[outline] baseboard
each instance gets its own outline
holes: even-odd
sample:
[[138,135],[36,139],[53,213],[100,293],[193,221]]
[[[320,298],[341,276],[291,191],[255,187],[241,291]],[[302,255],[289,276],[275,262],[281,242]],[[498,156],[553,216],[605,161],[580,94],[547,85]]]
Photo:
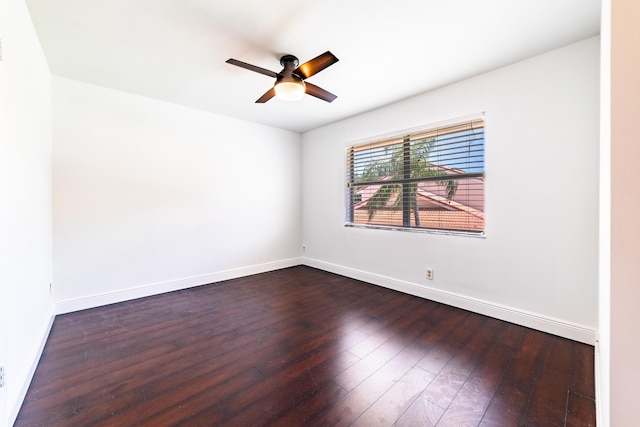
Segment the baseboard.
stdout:
[[315,259],[303,257],[302,264],[355,279],[449,305],[492,317],[587,344],[594,345],[596,337],[595,329],[565,321],[482,300],[400,280]]
[[222,271],[214,273],[147,285],[73,299],[56,301],[56,313],[61,314],[125,301],[222,281],[294,266],[301,264],[360,280],[373,284],[471,311],[581,342],[592,345],[596,343],[596,331],[592,328],[502,305],[392,278],[315,259],[302,257]]
[[78,298],[56,301],[56,314],[62,314],[86,309],[135,299],[193,287],[237,278],[295,266],[301,264],[301,258],[292,258],[285,260],[226,270],[213,273],[146,285]]
[[26,357],[31,356],[31,366],[27,375],[27,376],[23,382],[18,398],[11,406],[8,416],[9,426],[14,424],[27,393],[29,387],[32,380],[41,357],[55,318],[55,315],[52,311],[48,322],[39,338],[40,343],[33,355],[26,355]]

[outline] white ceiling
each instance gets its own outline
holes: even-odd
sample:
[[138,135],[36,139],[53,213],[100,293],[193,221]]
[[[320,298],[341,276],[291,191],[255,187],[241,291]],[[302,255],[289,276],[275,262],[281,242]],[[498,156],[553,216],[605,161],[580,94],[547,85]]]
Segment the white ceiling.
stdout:
[[[268,125],[303,132],[538,54],[599,34],[600,20],[600,0],[317,0],[310,1],[286,0],[26,0],[52,73],[56,75]],[[337,95],[337,99],[331,104],[309,96],[295,103],[273,99],[265,104],[254,104],[255,100],[274,84],[272,78],[224,63],[230,57],[278,72],[280,55],[292,54],[304,62],[328,50],[341,60],[308,80]]]

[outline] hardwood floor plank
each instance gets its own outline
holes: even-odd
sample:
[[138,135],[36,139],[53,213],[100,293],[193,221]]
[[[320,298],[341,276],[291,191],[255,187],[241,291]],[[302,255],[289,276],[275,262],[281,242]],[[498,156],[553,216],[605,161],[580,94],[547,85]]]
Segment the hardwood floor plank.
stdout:
[[137,419],[140,425],[153,426],[172,426],[191,419],[194,414],[207,409],[207,422],[214,425],[223,419],[223,412],[217,409],[217,403],[230,393],[237,393],[264,381],[264,377],[252,369],[239,370],[235,376],[228,376],[228,373],[219,377],[214,376],[206,377],[182,387],[183,392],[177,395],[169,393],[157,395],[152,398],[146,397],[144,401],[130,407],[125,411],[106,416],[94,425],[100,427],[127,425],[131,419]]
[[[298,369],[291,369],[275,377],[269,378],[268,382],[263,383],[242,394],[225,402],[225,408],[229,415],[227,425],[256,425],[277,419],[282,414],[287,412],[300,402],[305,400],[309,396],[313,394],[318,385],[329,383],[336,374],[356,362],[357,358],[346,351],[314,365],[312,359],[301,363],[307,366],[305,370],[301,365]],[[293,371],[297,373],[294,377],[290,376]]]
[[435,427],[445,410],[431,402],[419,396],[399,418],[393,425],[395,427]]
[[517,426],[594,425],[593,347],[327,272],[300,266],[57,316],[14,426],[27,426],[234,426],[238,425],[311,426],[355,425],[438,426],[452,425]]
[[536,372],[539,360],[542,357],[543,351],[546,347],[549,336],[541,332],[533,330],[527,330],[523,338],[512,363],[506,373],[506,381],[515,386],[521,389],[530,389],[532,377]]
[[593,347],[580,343],[572,342],[573,357],[571,384],[571,390],[595,401],[595,386],[594,363],[594,354]]
[[351,322],[348,328],[344,328],[341,324],[330,325],[324,328],[308,327],[302,332],[298,334],[278,348],[277,352],[271,355],[263,353],[261,355],[260,365],[258,369],[266,375],[274,374],[284,369],[288,369],[291,365],[306,357],[313,352],[321,350],[326,346],[331,346],[331,351],[335,352],[335,346],[338,345],[346,350],[349,350],[348,343],[352,343],[355,345],[365,338],[360,330],[349,330],[355,327],[355,323]]
[[[234,360],[227,359],[209,366],[205,363],[196,365],[192,369],[184,370],[176,374],[166,375],[159,377],[141,377],[136,384],[136,388],[129,388],[128,394],[137,394],[140,389],[145,390],[144,400],[137,405],[119,406],[114,405],[110,419],[113,425],[124,424],[126,420],[136,417],[141,420],[157,417],[163,412],[163,408],[180,408],[188,407],[195,411],[205,409],[197,405],[204,401],[206,405],[216,401],[214,398],[221,400],[232,394],[254,386],[259,383],[264,382],[265,378],[256,370],[250,360],[243,360],[238,363]],[[178,388],[181,393],[171,393]],[[124,393],[119,397],[126,397]]]
[[484,354],[473,371],[443,415],[438,425],[444,426],[479,425],[488,406],[494,395],[507,366],[513,356],[513,352],[500,345],[490,347]]
[[405,326],[404,333],[400,333],[387,341],[356,363],[351,367],[340,374],[334,380],[346,390],[350,391],[361,383],[389,361],[393,359],[404,350],[407,345],[416,338],[421,332],[417,329],[411,329],[411,324]]
[[328,381],[318,387],[295,405],[267,425],[277,427],[306,426],[312,420],[332,406],[346,395],[347,392],[341,387],[332,381]]
[[291,384],[303,377],[310,375],[315,382],[320,384],[332,379],[351,366],[360,360],[348,352],[335,352],[335,348],[327,347],[325,351],[312,354],[307,358],[290,367],[291,368],[282,371],[275,375],[269,377],[268,380],[252,388],[241,395],[232,396],[227,400],[225,404],[229,412],[236,413],[243,411],[245,407],[255,402],[268,402],[273,396],[274,390],[285,389]]
[[439,322],[433,327],[427,330],[425,334],[421,338],[421,342],[428,346],[434,346],[440,342],[460,323],[471,313],[463,311],[456,310],[448,306],[442,306],[441,308],[443,316],[441,321]]
[[501,385],[494,395],[479,425],[483,427],[515,427],[519,426],[524,414],[528,398],[528,393],[506,382],[502,382]]
[[228,383],[235,386],[235,391],[225,387],[226,384],[221,384],[220,390],[211,389],[205,390],[191,397],[189,397],[169,407],[162,412],[158,412],[141,422],[141,425],[154,426],[173,426],[182,425],[186,426],[209,425],[221,425],[224,421],[227,415],[222,404],[226,396],[230,393],[240,393],[248,388],[254,386],[264,380],[250,377],[249,370],[241,375],[245,378],[245,382],[234,379]]
[[[359,358],[363,358],[390,339],[395,335],[398,329],[403,327],[408,323],[414,323],[418,318],[422,319],[422,313],[418,311],[421,304],[416,304],[416,301],[410,301],[406,302],[398,301],[403,303],[404,310],[398,310],[399,303],[394,305],[395,313],[385,313],[383,320],[378,317],[374,320],[368,323],[362,330],[370,335],[365,339],[353,347],[349,351]],[[377,327],[369,327],[373,323]]]
[[[437,375],[469,338],[480,326],[479,317],[473,316],[465,316],[460,324],[454,327],[453,331],[446,335],[446,340],[444,340],[445,335],[441,335],[438,342],[437,337],[445,329],[437,330],[428,330],[424,335],[430,337],[425,340],[433,344],[432,350],[418,363],[420,367],[430,373]],[[425,342],[424,337],[420,342]]]
[[550,337],[546,348],[533,385],[533,389],[526,415],[526,420],[535,425],[564,426],[567,411],[567,396],[569,388],[571,371],[571,344],[568,340],[557,337]]
[[[383,395],[413,367],[424,354],[424,346],[420,343],[416,343],[403,348],[393,357],[377,369],[374,375],[370,375],[353,389],[349,391],[346,396],[335,404],[328,410],[312,421],[310,425],[324,426],[331,425],[347,425],[351,423],[371,405]],[[356,365],[370,357],[357,362]],[[403,344],[396,344],[400,348]]]
[[587,397],[574,392],[569,392],[567,417],[565,427],[592,427],[596,426],[595,405],[595,401]]
[[490,324],[490,318],[477,317],[475,320],[475,326],[472,330],[477,332],[466,339],[469,339],[462,348],[447,364],[438,374],[425,390],[422,394],[423,397],[444,409],[447,409],[469,377],[475,366],[478,363],[495,336],[496,331],[490,328],[483,328],[482,325]]
[[497,343],[498,342],[505,346],[510,348],[515,349],[519,347],[526,332],[526,328],[510,323],[506,323],[500,334],[497,339]]
[[394,424],[414,402],[429,383],[433,380],[434,376],[420,368],[413,367],[363,413],[351,426],[358,427],[389,426]]

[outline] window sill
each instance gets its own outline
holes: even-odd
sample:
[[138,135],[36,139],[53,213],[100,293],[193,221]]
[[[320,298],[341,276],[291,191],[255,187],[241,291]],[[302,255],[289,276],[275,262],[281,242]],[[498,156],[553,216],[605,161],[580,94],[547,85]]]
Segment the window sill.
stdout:
[[348,228],[373,229],[378,230],[387,230],[404,232],[417,233],[444,235],[460,236],[478,238],[486,238],[485,232],[458,231],[454,230],[445,230],[421,228],[409,227],[400,227],[376,225],[368,225],[349,223],[345,223],[344,226]]

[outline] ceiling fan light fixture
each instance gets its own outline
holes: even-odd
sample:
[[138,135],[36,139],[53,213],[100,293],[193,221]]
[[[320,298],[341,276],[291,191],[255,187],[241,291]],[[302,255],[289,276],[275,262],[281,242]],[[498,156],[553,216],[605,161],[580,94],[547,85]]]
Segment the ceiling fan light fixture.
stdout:
[[279,79],[276,83],[274,87],[276,95],[279,99],[287,101],[296,101],[302,99],[305,93],[306,87],[304,82],[300,79],[293,77],[285,78]]

